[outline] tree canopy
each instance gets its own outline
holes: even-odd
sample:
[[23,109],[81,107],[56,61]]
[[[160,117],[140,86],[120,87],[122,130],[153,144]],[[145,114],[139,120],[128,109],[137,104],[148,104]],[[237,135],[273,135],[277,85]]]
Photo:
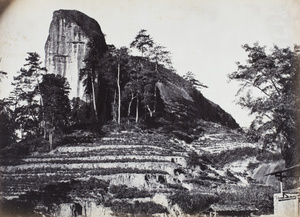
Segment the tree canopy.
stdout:
[[296,142],[297,144],[296,123],[296,114],[299,109],[296,94],[297,80],[299,72],[299,58],[297,53],[289,48],[280,48],[274,45],[270,53],[266,53],[266,48],[257,43],[252,46],[246,44],[241,47],[248,53],[248,59],[246,64],[237,63],[238,69],[229,75],[229,79],[239,81],[241,86],[237,94],[240,97],[238,103],[243,107],[248,108],[255,117],[250,127],[249,135],[250,133],[253,139],[263,141],[265,148],[274,147],[279,147],[287,165],[294,164],[297,158]]
[[197,88],[207,88],[209,87],[205,85],[195,78],[195,76],[193,72],[189,71],[182,77],[186,80],[194,87]]
[[51,127],[62,128],[66,127],[68,124],[68,118],[70,111],[70,103],[68,97],[69,92],[70,88],[66,78],[59,75],[51,74],[47,74],[43,76],[43,79],[39,86],[41,93],[44,102],[42,108],[43,117],[44,121],[49,123]]
[[10,103],[14,108],[14,115],[13,119],[21,132],[21,137],[26,136],[33,135],[38,133],[39,117],[39,107],[43,98],[39,97],[40,95],[40,90],[37,88],[42,76],[46,71],[45,67],[41,67],[40,57],[37,53],[33,52],[29,52],[25,63],[23,69],[22,67],[15,78],[14,76],[14,82],[12,83],[14,86],[14,90],[10,94]]

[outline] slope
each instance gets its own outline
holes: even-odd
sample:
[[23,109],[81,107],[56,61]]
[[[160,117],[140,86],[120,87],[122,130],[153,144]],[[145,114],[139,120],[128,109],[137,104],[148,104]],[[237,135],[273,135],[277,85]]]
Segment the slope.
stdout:
[[[170,215],[177,213],[195,214],[203,211],[212,204],[219,203],[225,203],[224,199],[235,192],[244,191],[255,186],[256,190],[267,190],[260,200],[266,200],[265,194],[271,195],[276,190],[269,187],[256,187],[262,185],[251,178],[252,173],[245,164],[244,171],[236,171],[231,167],[236,161],[250,159],[254,160],[256,156],[245,153],[241,158],[241,151],[237,152],[227,163],[222,157],[223,150],[238,150],[246,147],[258,151],[254,144],[246,144],[240,133],[210,122],[204,122],[208,130],[197,140],[190,144],[176,138],[168,136],[157,131],[135,129],[120,131],[115,130],[110,126],[106,126],[107,134],[102,137],[96,137],[90,133],[82,131],[76,131],[71,134],[67,135],[69,143],[62,145],[57,144],[56,148],[49,152],[37,152],[23,158],[19,165],[11,165],[1,166],[2,180],[2,198],[10,199],[2,203],[30,202],[30,207],[40,213],[61,216],[74,212],[75,207],[80,207],[81,215],[96,216],[100,213],[107,215],[118,214],[122,215],[137,214],[144,215],[148,214],[163,213]],[[195,204],[190,207],[185,207],[185,201],[192,198]],[[258,206],[258,198],[250,203]],[[80,141],[83,136],[91,141]],[[221,191],[224,198],[219,198]],[[253,192],[247,192],[253,196]]]

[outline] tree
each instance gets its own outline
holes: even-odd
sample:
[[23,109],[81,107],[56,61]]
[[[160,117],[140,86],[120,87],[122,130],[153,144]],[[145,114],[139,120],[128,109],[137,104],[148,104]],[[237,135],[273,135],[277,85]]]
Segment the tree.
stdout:
[[[3,78],[7,78],[7,72],[6,72],[2,70],[0,70],[0,81],[1,83]],[[0,63],[2,59],[3,58],[0,58]]]
[[297,158],[296,139],[296,112],[299,107],[296,102],[296,87],[299,70],[299,61],[297,53],[287,48],[281,48],[274,46],[270,53],[266,53],[265,48],[256,43],[253,47],[246,44],[242,46],[248,54],[247,64],[243,65],[237,62],[238,69],[229,75],[230,80],[235,80],[241,82],[241,87],[237,94],[240,96],[238,103],[243,107],[250,109],[250,113],[256,116],[250,127],[250,132],[256,134],[257,138],[263,141],[264,147],[279,147],[284,158],[287,166],[294,164]]
[[[66,79],[60,75],[50,74],[43,75],[43,79],[39,86],[40,88],[41,94],[44,100],[44,104],[42,108],[42,111],[44,115],[44,119],[46,126],[47,124],[47,129],[48,133],[54,133],[52,129],[64,129],[68,124],[68,118],[71,110],[70,106],[70,102],[68,96],[70,88],[68,83]],[[52,145],[51,139],[49,136],[50,145]]]
[[8,102],[4,99],[5,100],[0,100],[0,149],[3,149],[11,144],[16,141],[15,128],[14,124],[14,120],[12,120],[13,115],[13,111],[11,110],[9,106],[9,102]]
[[7,77],[7,72],[5,72],[1,70],[0,71],[0,82],[2,82],[2,79]]
[[186,80],[194,87],[197,88],[207,88],[209,87],[205,85],[195,78],[195,76],[193,72],[189,71],[182,77]]
[[172,69],[172,63],[169,51],[165,50],[165,47],[160,45],[154,44],[154,45],[150,50],[150,59],[155,65],[155,71],[158,72],[158,66],[159,64],[164,65],[164,66],[169,68]]
[[139,117],[139,105],[141,96],[143,92],[143,87],[142,72],[141,74],[142,68],[141,63],[139,60],[135,61],[134,57],[131,61],[131,67],[128,73],[129,74],[129,78],[128,82],[124,85],[123,99],[126,100],[129,98],[127,113],[128,118],[129,118],[133,101],[134,100],[136,100],[136,110],[135,108],[136,113],[135,118],[135,122],[138,123]]
[[29,52],[28,57],[24,60],[28,61],[24,64],[24,68],[21,68],[18,76],[14,77],[14,82],[12,83],[15,87],[10,96],[10,100],[11,104],[14,108],[14,119],[15,123],[19,126],[18,128],[21,132],[21,138],[24,135],[33,135],[38,133],[39,129],[39,106],[43,104],[43,99],[40,93],[39,87],[39,83],[43,74],[47,71],[45,68],[40,66],[42,62],[40,61],[40,57],[37,53],[33,52]]
[[[145,110],[149,112],[151,119],[156,111],[156,105],[157,89],[156,84],[159,79],[159,65],[167,66],[172,69],[171,63],[170,52],[165,50],[165,47],[162,46],[155,43],[152,38],[143,28],[139,32],[132,43],[131,42],[130,47],[133,47],[139,50],[142,54],[142,58],[139,59],[140,70],[135,72],[140,74],[139,76],[135,75],[136,78],[141,77],[138,80],[130,82],[131,86],[130,90],[135,89],[136,94],[131,93],[131,100],[129,104],[130,106],[133,99],[136,98],[137,103],[136,110],[136,114],[138,114],[139,95],[137,91],[138,89],[142,95],[142,102],[144,105]],[[142,87],[134,84],[138,82],[142,82]],[[154,65],[154,69],[150,68]],[[153,62],[155,64],[149,64]],[[137,121],[137,116],[136,117],[136,123]],[[128,111],[130,112],[130,108]]]
[[152,37],[149,35],[145,29],[143,29],[139,31],[135,38],[133,42],[131,42],[130,47],[131,48],[135,48],[141,52],[143,58],[145,53],[146,55],[150,48],[152,48],[154,44]]
[[117,66],[117,72],[116,81],[118,96],[118,111],[117,116],[118,124],[120,124],[121,114],[121,74],[121,65],[124,73],[128,70],[125,69],[128,68],[129,54],[129,50],[125,47],[121,47],[120,49],[116,49],[115,51],[115,55]]
[[125,47],[117,48],[113,46],[108,46],[108,51],[101,60],[100,65],[103,74],[102,78],[105,83],[110,91],[111,98],[107,100],[111,102],[111,112],[113,119],[113,121],[117,121],[119,125],[121,121],[121,110],[122,90],[128,80],[128,73],[130,66],[130,57],[128,48]]
[[94,111],[96,120],[98,120],[97,98],[98,94],[99,86],[99,78],[101,75],[101,70],[99,70],[99,62],[102,56],[95,48],[91,42],[88,43],[89,50],[88,54],[84,61],[86,65],[85,68],[81,69],[80,70],[79,76],[79,80],[82,80],[85,88],[85,94],[89,96],[93,104]]
[[151,69],[144,67],[142,71],[142,76],[141,80],[143,85],[143,103],[145,108],[149,113],[151,119],[156,111],[156,104],[157,104],[156,100],[157,94],[157,90],[156,83],[158,82],[159,78],[158,71],[152,71]]
[[70,110],[70,102],[68,96],[70,89],[69,85],[66,79],[60,75],[50,74],[45,74],[41,83],[40,82],[40,87],[41,93],[44,99],[44,103],[43,110],[45,114],[45,120],[51,123],[55,127],[62,128],[68,125],[68,117]]

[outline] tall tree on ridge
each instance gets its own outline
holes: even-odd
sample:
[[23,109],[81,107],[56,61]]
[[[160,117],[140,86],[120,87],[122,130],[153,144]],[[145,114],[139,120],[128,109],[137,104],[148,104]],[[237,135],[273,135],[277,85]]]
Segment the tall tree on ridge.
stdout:
[[143,57],[149,50],[149,49],[153,47],[154,43],[152,38],[147,32],[145,29],[143,29],[139,31],[135,38],[133,42],[131,42],[130,47],[131,48],[135,48],[141,52],[142,56]]
[[194,87],[197,88],[207,88],[209,87],[205,85],[195,78],[195,76],[193,72],[189,71],[182,77],[186,80]]

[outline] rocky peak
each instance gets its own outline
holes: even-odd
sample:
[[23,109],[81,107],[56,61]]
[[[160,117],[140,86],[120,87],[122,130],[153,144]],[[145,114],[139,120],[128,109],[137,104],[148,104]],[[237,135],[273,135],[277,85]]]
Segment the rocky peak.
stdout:
[[48,38],[45,45],[45,65],[49,72],[52,73],[59,74],[67,78],[71,88],[70,97],[78,97],[82,98],[84,94],[83,86],[79,79],[79,70],[85,67],[84,59],[89,51],[88,43],[91,43],[99,53],[104,53],[107,49],[107,47],[104,36],[99,25],[96,20],[76,10],[59,10],[54,12],[52,21],[50,25]]

